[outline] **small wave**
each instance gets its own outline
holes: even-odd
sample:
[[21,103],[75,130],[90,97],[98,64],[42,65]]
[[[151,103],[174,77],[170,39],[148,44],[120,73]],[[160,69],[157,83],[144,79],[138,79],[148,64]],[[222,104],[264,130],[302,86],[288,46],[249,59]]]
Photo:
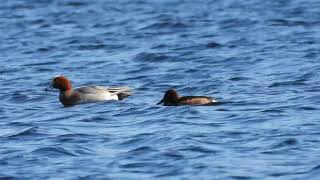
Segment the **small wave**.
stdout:
[[86,6],[89,4],[87,2],[79,1],[70,1],[63,4],[63,5],[67,6],[78,7],[82,6]]
[[152,53],[142,52],[144,53],[139,53],[134,59],[134,60],[139,61],[154,62],[158,62],[167,61],[173,59],[173,58],[169,56],[164,54],[165,53]]
[[71,156],[75,156],[77,155],[69,151],[64,148],[60,147],[45,147],[37,149],[31,152],[34,154],[41,155],[52,157]]
[[147,30],[151,29],[152,30],[167,29],[171,29],[184,28],[188,27],[187,25],[181,22],[175,22],[168,21],[164,22],[158,22],[148,25],[144,27],[140,28],[140,30]]
[[165,156],[163,157],[168,158],[176,160],[181,160],[185,158],[186,157],[178,152],[175,152],[171,151],[169,152],[165,152],[160,155]]
[[319,53],[311,52],[307,52],[306,55],[304,55],[305,58],[312,59],[316,59],[319,55]]
[[94,139],[94,136],[86,134],[63,134],[65,135],[61,135],[57,137],[55,137],[56,141],[61,142],[72,142],[83,143],[88,142],[91,140],[89,139]]
[[139,144],[141,142],[145,142],[146,139],[150,137],[152,137],[155,135],[152,133],[144,133],[137,135],[131,138],[130,139],[123,142],[118,145],[123,146],[129,146]]
[[8,175],[1,175],[0,173],[0,180],[12,180],[19,179],[17,177]]
[[253,178],[249,176],[248,176],[229,176],[233,179],[238,180],[248,180]]
[[92,44],[90,45],[82,45],[78,46],[78,50],[96,50],[103,49],[107,46],[103,44]]
[[251,78],[239,76],[237,76],[229,78],[230,81],[244,81],[251,80]]
[[19,131],[12,134],[6,135],[7,138],[14,139],[21,139],[30,138],[34,139],[38,136],[40,135],[44,135],[44,134],[39,133],[37,129],[39,128],[35,127],[30,127],[32,128],[27,128],[20,130]]
[[301,106],[303,107],[299,107],[299,109],[310,111],[318,110],[318,108],[309,106]]
[[318,165],[317,165],[312,168],[311,168],[310,172],[318,171],[317,172],[319,171],[320,173],[320,164]]
[[297,145],[298,144],[298,140],[294,138],[290,138],[285,140],[284,140],[278,144],[275,145],[274,148],[278,148],[290,146]]
[[270,88],[276,87],[291,86],[302,86],[307,84],[300,80],[295,80],[293,81],[287,81],[279,82],[275,82],[268,86]]
[[227,29],[239,28],[242,27],[253,26],[259,22],[260,21],[249,19],[250,18],[244,19],[235,18],[231,18],[229,19],[223,20],[219,22],[220,28],[221,29],[223,29],[225,31]]
[[218,48],[223,47],[223,45],[219,43],[213,41],[206,44],[207,49],[208,48]]
[[157,178],[171,177],[171,178],[180,174],[181,174],[181,169],[177,169],[179,168],[175,169],[165,173],[161,173],[161,174],[154,176]]
[[285,26],[289,27],[294,26],[318,26],[320,23],[320,21],[308,21],[296,20],[280,19],[271,19],[273,20],[269,20],[270,24],[273,26]]
[[23,65],[27,67],[42,66],[55,65],[59,63],[59,61],[48,61],[46,62],[34,63],[30,63]]
[[37,51],[40,52],[47,52],[51,50],[52,48],[53,47],[49,48],[41,47],[42,48],[38,48]]
[[121,168],[129,169],[134,168],[141,168],[141,170],[145,168],[143,167],[157,167],[157,164],[156,163],[148,162],[138,162],[134,163],[131,163],[120,165]]
[[155,152],[158,151],[152,148],[147,146],[142,146],[144,147],[141,147],[131,150],[126,153],[126,155],[133,156],[146,155],[146,154]]
[[25,102],[30,100],[30,97],[26,95],[19,93],[17,93],[15,94],[7,100],[10,102],[15,103],[20,103]]
[[178,149],[181,151],[185,151],[194,152],[206,154],[217,153],[217,151],[206,148],[199,146],[189,146],[187,147]]

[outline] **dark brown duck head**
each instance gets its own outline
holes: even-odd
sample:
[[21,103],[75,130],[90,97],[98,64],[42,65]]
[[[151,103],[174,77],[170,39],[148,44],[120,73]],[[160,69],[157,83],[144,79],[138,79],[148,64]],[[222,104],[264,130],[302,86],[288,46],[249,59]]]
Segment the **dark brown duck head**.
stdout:
[[176,90],[175,89],[171,89],[166,91],[164,96],[162,100],[156,104],[158,105],[163,103],[165,105],[173,105],[178,103],[179,102],[179,98],[180,98]]
[[211,105],[218,102],[216,100],[210,97],[204,96],[186,96],[180,97],[175,89],[171,89],[167,91],[166,92],[162,100],[156,104],[158,104],[158,105],[162,103],[166,106],[171,106],[188,105]]

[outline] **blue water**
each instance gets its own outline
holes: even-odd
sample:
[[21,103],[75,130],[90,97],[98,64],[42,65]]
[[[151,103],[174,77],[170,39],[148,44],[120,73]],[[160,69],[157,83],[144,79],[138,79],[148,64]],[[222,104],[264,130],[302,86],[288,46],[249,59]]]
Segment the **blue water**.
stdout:
[[[94,0],[3,0],[0,5],[0,178],[37,179],[57,178],[66,179],[274,179],[320,179],[320,123],[318,114],[320,107],[320,57],[320,2],[305,0],[260,1],[256,0],[241,1],[233,0],[136,0]],[[93,84],[109,86],[129,85],[136,93],[123,101],[88,104],[64,108],[58,100],[58,92],[44,92],[52,77],[60,74],[65,75],[71,79],[74,86]],[[163,96],[163,92],[174,86],[182,95],[205,95],[214,97],[223,102],[216,106],[194,107],[190,106],[168,107],[155,105]]]

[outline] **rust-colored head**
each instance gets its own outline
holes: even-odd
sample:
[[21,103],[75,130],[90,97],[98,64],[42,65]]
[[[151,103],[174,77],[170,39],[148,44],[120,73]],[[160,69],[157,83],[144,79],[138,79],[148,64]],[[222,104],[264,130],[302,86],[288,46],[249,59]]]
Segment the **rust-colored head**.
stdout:
[[52,87],[61,90],[59,91],[64,91],[71,90],[72,88],[71,82],[65,77],[63,76],[59,76],[55,77],[52,81]]
[[165,103],[163,104],[170,103],[174,103],[178,102],[179,98],[179,96],[176,90],[174,89],[169,89],[171,90],[167,90],[163,98],[160,102],[156,103],[158,104]]

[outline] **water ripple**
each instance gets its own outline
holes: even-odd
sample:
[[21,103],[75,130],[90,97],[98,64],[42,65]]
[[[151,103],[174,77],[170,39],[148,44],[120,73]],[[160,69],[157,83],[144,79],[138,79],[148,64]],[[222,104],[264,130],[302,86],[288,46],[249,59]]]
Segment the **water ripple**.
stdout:
[[[67,0],[63,1],[9,0],[0,5],[0,57],[0,99],[0,124],[2,128],[0,135],[0,179],[158,179],[317,179],[319,175],[319,119],[316,111],[320,108],[319,63],[319,3],[315,1],[300,0],[284,1],[239,1],[227,0],[191,1],[179,0],[145,1],[113,0],[106,2],[101,0],[93,1]],[[110,86],[130,86],[134,91],[134,95],[124,100],[87,104],[66,108],[58,101],[59,92],[43,92],[44,88],[49,85],[52,77],[62,73],[70,78],[74,87],[92,84]],[[176,88],[182,96],[202,95],[217,98],[220,102],[213,106],[191,106],[169,107],[156,105],[169,88]]]

